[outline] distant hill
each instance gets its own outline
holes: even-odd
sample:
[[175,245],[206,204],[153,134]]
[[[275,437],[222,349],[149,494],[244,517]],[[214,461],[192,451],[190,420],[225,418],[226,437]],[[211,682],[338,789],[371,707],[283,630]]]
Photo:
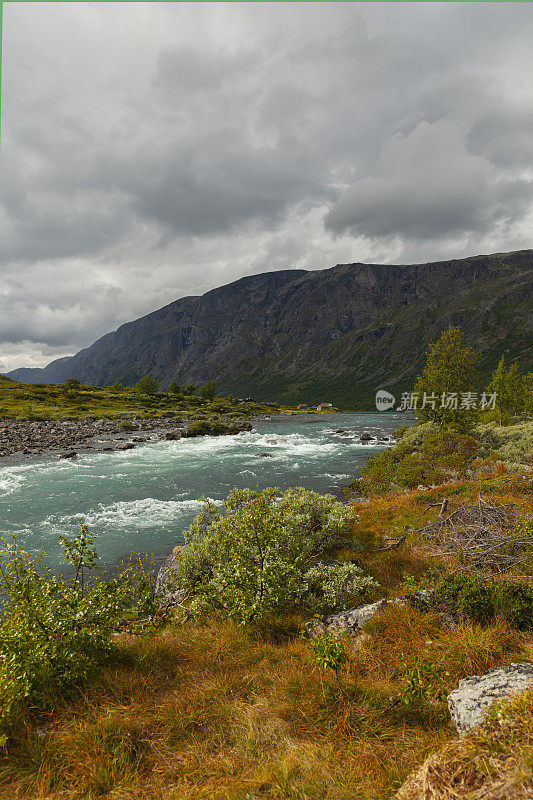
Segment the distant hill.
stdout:
[[158,378],[164,386],[173,379],[182,384],[214,380],[220,393],[290,402],[332,401],[346,408],[372,407],[374,390],[381,386],[394,392],[410,387],[425,358],[427,348],[449,324],[459,324],[482,355],[482,369],[487,377],[503,352],[507,361],[518,360],[524,368],[532,369],[532,327],[533,249],[515,252],[409,266],[360,264],[345,264],[318,271],[285,270],[246,277],[197,297],[185,297],[119,328],[73,356],[56,360],[43,369],[16,369],[8,375],[23,382],[59,382],[71,376],[92,385],[105,385],[117,381],[130,386],[146,373]]

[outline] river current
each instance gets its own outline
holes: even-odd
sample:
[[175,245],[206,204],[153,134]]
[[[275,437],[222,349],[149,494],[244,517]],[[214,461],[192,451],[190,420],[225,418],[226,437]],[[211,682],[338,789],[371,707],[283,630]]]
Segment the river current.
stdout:
[[[0,533],[19,533],[25,548],[33,553],[45,549],[50,565],[56,568],[61,564],[58,536],[77,532],[78,520],[83,519],[93,532],[103,565],[112,569],[131,551],[154,554],[159,563],[176,544],[183,540],[183,533],[201,507],[201,496],[222,500],[233,487],[274,486],[283,490],[291,486],[301,486],[321,492],[337,491],[359,475],[365,460],[384,448],[375,441],[363,445],[356,434],[365,432],[371,435],[389,434],[407,421],[401,413],[320,415],[310,418],[293,417],[283,422],[256,421],[252,431],[235,436],[205,437],[175,441],[154,441],[131,450],[80,455],[76,460],[59,460],[55,457],[36,463],[11,464],[0,468]],[[335,432],[344,427],[348,435]]]

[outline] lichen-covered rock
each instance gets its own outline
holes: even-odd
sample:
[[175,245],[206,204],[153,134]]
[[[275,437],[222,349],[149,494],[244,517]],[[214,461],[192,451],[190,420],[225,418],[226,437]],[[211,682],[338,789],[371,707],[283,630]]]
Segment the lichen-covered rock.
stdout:
[[533,662],[515,663],[494,669],[481,676],[474,675],[461,680],[458,687],[448,695],[448,704],[451,716],[460,735],[481,723],[487,711],[495,702],[507,699],[513,695],[521,693],[533,685]]
[[313,637],[319,635],[324,632],[345,633],[356,635],[361,633],[364,625],[371,620],[389,606],[405,606],[409,601],[427,599],[431,596],[431,591],[422,591],[412,595],[403,596],[389,600],[384,599],[377,602],[325,616],[319,621],[310,621],[306,623],[305,630],[308,636]]
[[324,632],[347,633],[354,635],[360,633],[365,623],[371,620],[385,608],[390,605],[405,604],[405,598],[398,598],[394,600],[383,600],[356,608],[332,614],[324,617],[319,621],[311,621],[306,623],[305,629],[308,636],[314,637]]
[[179,545],[174,548],[161,567],[158,572],[155,589],[155,595],[160,605],[164,609],[168,609],[182,605],[186,599],[188,592],[176,582],[176,571],[182,550],[185,545]]

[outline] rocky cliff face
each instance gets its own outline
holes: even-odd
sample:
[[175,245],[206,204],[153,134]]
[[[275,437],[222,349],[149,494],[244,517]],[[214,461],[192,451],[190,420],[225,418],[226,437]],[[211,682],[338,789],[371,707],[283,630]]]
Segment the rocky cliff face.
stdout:
[[88,384],[103,385],[116,381],[129,385],[149,373],[163,382],[196,383],[209,379],[215,380],[220,391],[262,399],[276,399],[290,402],[328,400],[350,407],[372,404],[375,387],[384,387],[396,392],[410,387],[424,360],[427,348],[449,324],[460,324],[482,355],[483,370],[488,376],[501,352],[531,369],[533,250],[410,266],[347,264],[320,271],[286,270],[248,277],[196,297],[182,298],[107,335],[73,357],[60,359],[41,369],[16,369],[9,376],[28,382],[57,382],[73,376]]

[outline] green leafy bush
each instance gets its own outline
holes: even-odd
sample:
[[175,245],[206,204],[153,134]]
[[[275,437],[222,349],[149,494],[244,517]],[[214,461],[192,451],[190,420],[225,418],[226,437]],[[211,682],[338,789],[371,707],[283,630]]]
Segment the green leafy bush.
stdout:
[[495,612],[492,586],[472,577],[464,575],[446,577],[436,589],[434,599],[435,604],[442,605],[446,611],[462,620],[466,620],[481,623],[488,623],[494,618]]
[[370,595],[372,591],[377,585],[373,579],[367,576],[363,576],[361,568],[352,563],[347,562],[332,564],[317,564],[305,569],[298,584],[296,594],[298,603],[312,610],[333,611],[346,604],[347,599],[356,602],[364,594]]
[[[533,629],[533,589],[529,584],[509,581],[498,581],[482,579],[464,575],[446,577],[436,588],[431,598],[425,602],[425,607],[433,607],[448,613],[461,622],[489,623],[499,616],[505,617],[511,626],[519,630]],[[420,602],[414,601],[420,608]]]
[[[395,676],[399,682],[399,699],[406,706],[426,701],[439,701],[445,698],[446,694],[445,678],[446,674],[443,664],[434,662],[434,653],[424,652],[420,654],[401,654],[400,663]],[[427,644],[433,644],[430,640]]]
[[137,425],[136,425],[132,422],[128,420],[124,420],[120,423],[119,428],[120,426],[121,430],[128,431],[133,431],[137,429]]
[[353,509],[338,502],[330,495],[322,495],[300,488],[291,488],[280,496],[276,488],[233,490],[220,508],[207,499],[204,507],[185,534],[187,544],[180,556],[173,578],[177,584],[190,592],[193,611],[218,609],[242,623],[265,616],[288,605],[298,604],[316,609],[339,605],[346,596],[361,596],[375,585],[372,579],[363,576],[355,565],[341,566],[336,576],[333,566],[319,563],[319,557],[329,554],[343,542],[349,527],[356,519]]
[[323,670],[331,669],[334,673],[340,693],[342,694],[342,689],[338,675],[339,669],[348,663],[348,658],[343,644],[339,637],[332,632],[325,631],[309,640],[308,644],[314,655],[314,659],[318,667]]
[[402,437],[393,447],[385,449],[377,456],[368,460],[363,467],[362,475],[357,488],[366,493],[381,491],[388,491],[396,487],[414,488],[419,485],[438,485],[451,475],[464,477],[472,467],[478,451],[477,441],[471,436],[448,429],[442,430],[432,423],[425,423],[403,433]]
[[56,693],[62,693],[83,682],[92,670],[107,659],[115,649],[111,635],[125,615],[147,614],[153,610],[152,599],[153,571],[138,558],[111,580],[106,581],[91,577],[98,567],[98,558],[91,535],[86,526],[80,523],[80,534],[72,539],[61,537],[65,560],[73,569],[73,577],[69,579],[53,574],[44,562],[44,553],[34,559],[23,550],[16,536],[9,541],[2,539],[5,550],[0,565],[0,594],[2,606],[2,618],[0,626],[0,729],[4,729],[25,708],[46,707]]
[[190,424],[187,430],[188,436],[192,437],[206,435],[222,435],[228,432],[228,427],[226,423],[217,421],[205,420],[200,420]]
[[143,376],[138,382],[136,386],[137,390],[140,394],[151,396],[155,395],[158,391],[159,385],[158,381],[154,378],[150,376]]
[[199,387],[198,392],[199,396],[211,400],[213,400],[216,394],[216,384],[212,381],[207,381]]

